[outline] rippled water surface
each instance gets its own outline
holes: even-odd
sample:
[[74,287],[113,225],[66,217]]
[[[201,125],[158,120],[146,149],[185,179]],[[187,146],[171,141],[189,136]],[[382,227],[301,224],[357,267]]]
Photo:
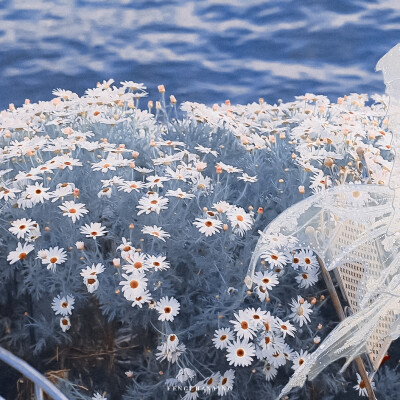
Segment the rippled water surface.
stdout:
[[375,64],[384,53],[400,41],[400,2],[396,0],[352,0],[280,1],[256,0],[136,0],[132,1],[92,0],[0,0],[0,108],[6,108],[10,102],[21,104],[27,96],[33,101],[51,99],[51,89],[61,87],[82,94],[86,88],[95,86],[97,81],[110,78],[143,82],[148,86],[151,99],[156,97],[156,85],[162,83],[180,100],[190,100],[208,103],[221,102],[228,98],[233,102],[247,103],[256,100],[261,96],[274,103],[277,99],[292,100],[293,96],[309,92],[325,94],[332,99],[349,92],[380,93],[384,91],[381,75],[374,72]]

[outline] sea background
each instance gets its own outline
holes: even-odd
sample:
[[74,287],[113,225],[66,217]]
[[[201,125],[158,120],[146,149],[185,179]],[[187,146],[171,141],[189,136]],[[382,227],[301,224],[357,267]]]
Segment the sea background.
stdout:
[[400,2],[396,0],[315,0],[277,1],[257,0],[55,0],[0,0],[0,109],[7,108],[10,102],[20,106],[26,97],[33,101],[52,99],[51,91],[56,88],[70,89],[82,95],[86,88],[95,86],[96,82],[113,78],[116,82],[127,80],[142,82],[148,87],[151,99],[157,99],[157,84],[165,84],[168,94],[174,94],[179,101],[191,100],[208,104],[220,103],[228,99],[233,103],[247,104],[261,97],[272,103],[280,99],[291,101],[295,96],[309,92],[326,95],[332,100],[352,92],[373,94],[385,92],[381,74],[375,72],[375,66],[380,57],[400,41]]

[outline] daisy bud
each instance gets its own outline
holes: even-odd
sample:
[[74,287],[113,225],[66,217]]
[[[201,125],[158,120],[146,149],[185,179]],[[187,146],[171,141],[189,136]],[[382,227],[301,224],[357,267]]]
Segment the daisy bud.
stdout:
[[260,105],[264,103],[264,98],[259,98],[259,103]]
[[248,210],[253,211],[254,208],[251,204],[248,208]]
[[339,97],[337,101],[338,104],[340,105],[344,103],[344,99],[341,97]]
[[148,101],[148,107],[149,109],[153,108],[153,101]]
[[334,162],[335,161],[331,158],[326,158],[324,161],[324,165],[329,168],[333,166]]
[[285,181],[283,179],[278,179],[280,180],[277,182],[282,183]]
[[149,307],[150,309],[154,309],[154,308],[156,304],[154,300],[151,300],[149,303]]
[[134,104],[131,100],[129,103],[128,101],[128,108],[133,109],[135,108]]
[[323,326],[322,324],[318,324],[317,328],[318,330],[322,330]]
[[134,374],[133,372],[129,370],[130,371],[126,371],[125,374],[128,378],[134,378]]
[[78,189],[74,189],[73,194],[73,195],[75,198],[79,198],[80,190]]
[[270,298],[268,297],[266,297],[265,300],[265,302],[269,303],[270,302]]
[[120,290],[118,289],[116,289],[115,292],[115,294],[118,294],[116,295],[120,294]]
[[158,101],[156,101],[156,109],[160,110],[162,107],[160,102]]
[[305,300],[302,298],[299,299],[299,304],[304,304]]
[[134,224],[132,223],[130,224],[129,225],[129,229],[134,229]]
[[139,152],[137,151],[133,151],[131,155],[133,156],[131,157],[135,159],[139,156]]
[[305,187],[304,186],[300,186],[299,185],[298,190],[300,194],[304,194],[305,192]]
[[263,207],[259,207],[257,211],[258,214],[263,214]]
[[46,231],[50,231],[50,227],[47,226],[43,229]]
[[315,345],[316,344],[319,344],[321,342],[321,338],[318,336],[316,336],[313,341]]
[[223,171],[221,166],[220,165],[216,165],[216,173],[218,174],[222,174],[222,170]]
[[156,145],[155,141],[153,140],[151,140],[149,145],[152,147],[155,147]]
[[8,131],[5,131],[4,135],[6,138],[10,138],[11,136],[11,135],[10,131],[6,130]]
[[294,153],[292,153],[291,157],[292,159],[296,159],[297,157],[298,156]]
[[213,104],[212,109],[213,111],[217,111],[218,109],[218,104]]
[[130,168],[133,169],[134,169],[136,165],[135,164],[134,162],[130,162],[129,165]]
[[223,230],[226,231],[229,229],[228,225],[227,224],[223,224]]
[[173,104],[177,103],[177,101],[174,95],[171,95],[170,98],[170,102]]
[[317,303],[317,299],[314,297],[310,299],[312,300],[309,302],[313,305],[315,305]]
[[113,260],[113,264],[115,268],[120,267],[121,263],[120,265],[120,258],[114,258]]
[[285,139],[286,137],[285,133],[283,132],[281,132],[279,137],[281,138],[279,139]]
[[75,247],[76,246],[78,250],[84,250],[84,242],[82,241],[78,241],[75,243]]
[[9,106],[9,110],[11,111],[15,111],[15,107],[13,103],[10,103]]
[[56,106],[61,103],[61,99],[59,98],[53,98],[55,99],[51,100],[51,103],[55,106]]
[[226,106],[230,106],[231,104],[230,100],[228,99],[229,100],[225,100],[225,104]]
[[165,93],[165,89],[164,85],[158,85],[158,89],[159,93]]
[[268,139],[270,142],[271,143],[276,143],[276,139],[274,135],[269,135]]

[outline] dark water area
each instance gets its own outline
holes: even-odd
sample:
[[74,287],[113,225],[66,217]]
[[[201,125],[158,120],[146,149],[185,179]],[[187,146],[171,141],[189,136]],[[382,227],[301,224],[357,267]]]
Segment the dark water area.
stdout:
[[211,104],[229,99],[234,103],[248,103],[263,97],[270,102],[292,100],[294,96],[310,92],[327,95],[332,99],[347,93],[355,92],[372,94],[384,92],[381,74],[374,71],[375,64],[383,54],[400,41],[400,3],[396,0],[334,0],[299,1],[233,0],[118,0],[0,0],[0,109],[6,108],[12,102],[19,106],[27,97],[34,101],[52,99],[51,91],[56,88],[70,89],[81,95],[86,88],[95,86],[97,81],[114,78],[116,82],[127,80],[146,83],[152,99],[157,97],[156,86],[164,83],[169,94],[174,94],[179,101],[188,100]]

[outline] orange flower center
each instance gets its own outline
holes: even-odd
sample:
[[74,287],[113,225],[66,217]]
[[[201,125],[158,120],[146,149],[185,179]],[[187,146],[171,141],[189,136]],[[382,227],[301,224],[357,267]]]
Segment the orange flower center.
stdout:
[[130,283],[130,287],[133,289],[135,289],[139,286],[139,282],[136,280],[132,280]]
[[206,221],[205,224],[207,227],[211,227],[213,225],[211,221]]
[[27,254],[28,253],[23,252],[19,254],[19,259],[21,260],[26,258]]
[[244,350],[242,349],[238,349],[236,353],[238,357],[243,357],[245,354]]
[[244,219],[242,215],[237,215],[236,217],[238,221],[242,222],[243,220],[244,222]]
[[171,313],[172,310],[171,307],[168,306],[164,308],[164,312],[167,313]]
[[49,261],[51,262],[49,263],[56,263],[58,259],[57,257],[51,257]]

